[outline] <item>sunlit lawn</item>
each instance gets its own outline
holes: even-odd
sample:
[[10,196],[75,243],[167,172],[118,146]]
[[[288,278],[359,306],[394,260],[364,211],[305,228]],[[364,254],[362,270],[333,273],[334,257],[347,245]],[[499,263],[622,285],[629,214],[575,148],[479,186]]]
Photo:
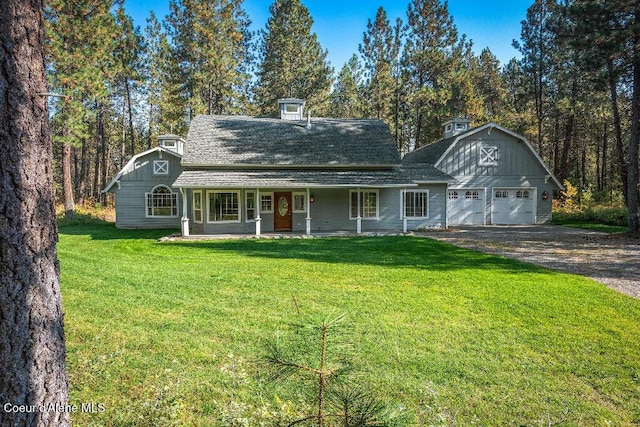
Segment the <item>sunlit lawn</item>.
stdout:
[[378,392],[390,407],[404,409],[399,420],[408,425],[618,425],[640,424],[640,302],[582,277],[562,274],[519,262],[472,252],[424,238],[402,237],[159,242],[155,241],[167,231],[118,231],[110,223],[61,227],[59,248],[72,403],[103,402],[105,412],[73,414],[76,425],[275,425],[279,419],[294,418],[305,411],[301,377],[279,384],[267,383],[257,361],[264,352],[264,342],[301,317],[320,317],[347,312],[352,346],[350,354],[362,382]]

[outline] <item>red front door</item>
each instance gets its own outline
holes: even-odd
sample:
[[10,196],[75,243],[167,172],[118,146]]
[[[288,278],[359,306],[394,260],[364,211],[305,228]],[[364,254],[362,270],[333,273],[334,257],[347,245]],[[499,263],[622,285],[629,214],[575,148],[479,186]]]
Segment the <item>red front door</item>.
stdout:
[[274,217],[274,231],[292,231],[292,196],[291,192],[275,192],[274,195],[275,210]]

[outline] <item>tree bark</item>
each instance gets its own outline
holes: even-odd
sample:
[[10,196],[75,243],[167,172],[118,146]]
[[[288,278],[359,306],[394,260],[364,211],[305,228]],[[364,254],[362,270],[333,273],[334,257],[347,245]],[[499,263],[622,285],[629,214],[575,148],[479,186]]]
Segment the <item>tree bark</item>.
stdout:
[[[640,35],[636,34],[633,38],[633,84],[632,107],[632,115],[631,136],[627,153],[628,162],[627,177],[627,202],[629,229],[630,234],[634,236],[640,235],[640,199],[639,176],[639,161],[638,157],[639,153],[640,137]],[[636,25],[640,25],[640,7],[636,6],[634,12]]]
[[625,160],[625,152],[622,134],[621,120],[620,115],[617,96],[617,83],[614,71],[614,67],[613,60],[609,58],[607,61],[607,74],[609,82],[610,97],[613,120],[616,150],[619,166],[620,164],[620,175],[622,184],[625,207],[628,204],[627,197],[628,186],[627,185],[628,176],[627,169],[627,164]]
[[64,207],[65,213],[65,219],[69,220],[73,218],[75,206],[73,189],[71,167],[71,145],[67,143],[64,143],[62,149],[62,164],[63,186]]
[[[69,426],[69,413],[61,410],[41,410],[43,405],[60,404],[63,409],[68,400],[68,382],[65,367],[65,350],[61,301],[59,283],[59,268],[56,249],[57,233],[54,208],[54,188],[50,134],[46,96],[40,95],[46,92],[44,57],[44,26],[41,0],[1,0],[0,5],[0,153],[0,282],[0,404],[0,426]],[[12,409],[26,404],[24,413]]]

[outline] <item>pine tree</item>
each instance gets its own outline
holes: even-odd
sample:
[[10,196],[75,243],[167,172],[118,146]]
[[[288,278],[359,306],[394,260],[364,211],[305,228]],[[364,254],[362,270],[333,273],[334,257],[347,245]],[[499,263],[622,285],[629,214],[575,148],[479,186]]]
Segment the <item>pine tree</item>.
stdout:
[[4,405],[19,406],[36,409],[25,411],[14,411],[5,406],[0,411],[0,426],[70,426],[69,411],[39,411],[40,405],[53,404],[66,405],[68,400],[68,381],[65,366],[65,350],[62,306],[59,281],[59,268],[56,249],[57,234],[54,206],[55,195],[52,168],[52,150],[48,117],[45,71],[43,6],[40,0],[2,0],[0,4],[0,115],[0,370],[0,402]]
[[640,30],[640,5],[634,0],[616,0],[605,2],[590,0],[576,0],[567,8],[574,24],[572,38],[577,37],[573,42],[574,47],[582,52],[582,56],[589,59],[581,63],[592,69],[596,63],[605,69],[609,81],[612,103],[612,113],[614,117],[618,144],[622,141],[621,122],[616,101],[619,81],[622,76],[626,76],[630,88],[631,120],[627,149],[618,146],[618,154],[624,167],[623,178],[625,189],[625,200],[628,212],[629,231],[633,235],[640,235],[640,176],[639,161],[640,131]]
[[241,5],[241,0],[179,0],[170,2],[171,14],[167,19],[166,26],[171,44],[171,53],[167,56],[168,63],[166,72],[167,84],[164,91],[166,97],[172,99],[179,112],[186,115],[186,123],[178,123],[178,131],[183,131],[189,120],[197,114],[227,114],[241,111],[248,101],[243,90],[249,79],[247,62],[250,37],[248,29],[250,22]]
[[308,107],[318,115],[326,114],[333,71],[326,59],[327,51],[322,49],[315,34],[311,30],[313,22],[308,10],[299,0],[275,0],[270,7],[270,16],[265,29],[261,33],[260,60],[258,68],[258,81],[254,92],[259,112],[266,115],[275,115],[277,111],[277,99],[291,97],[305,99]]
[[394,42],[395,42],[394,33],[384,8],[380,7],[377,11],[375,21],[368,20],[367,29],[363,36],[363,43],[358,47],[363,58],[366,75],[366,88],[364,95],[367,108],[367,115],[384,121],[390,125],[393,117],[394,95],[396,88],[396,82],[393,76],[394,65],[398,58]]
[[357,56],[353,55],[347,63],[343,67],[338,76],[329,100],[330,104],[329,114],[331,117],[344,118],[353,118],[362,116],[362,111],[361,94],[362,90],[361,85],[361,74],[359,61]]
[[112,3],[108,1],[97,3],[87,0],[70,1],[66,0],[49,0],[47,9],[47,39],[50,65],[49,80],[51,87],[62,96],[55,99],[56,111],[54,119],[60,125],[54,128],[53,142],[62,145],[62,174],[65,215],[67,219],[72,218],[75,204],[72,180],[71,159],[72,147],[79,147],[88,136],[88,119],[92,114],[91,107],[96,99],[100,103],[107,97],[109,82],[113,81],[116,73],[113,61],[114,44],[113,35],[116,31],[114,18],[110,11]]
[[455,72],[453,51],[458,41],[458,32],[448,11],[447,4],[436,0],[413,0],[408,7],[407,39],[402,56],[403,84],[408,91],[407,100],[409,111],[409,125],[411,129],[411,138],[417,147],[424,145],[437,139],[441,134],[441,123],[452,114],[447,105],[451,102],[452,94],[450,84],[451,72]]

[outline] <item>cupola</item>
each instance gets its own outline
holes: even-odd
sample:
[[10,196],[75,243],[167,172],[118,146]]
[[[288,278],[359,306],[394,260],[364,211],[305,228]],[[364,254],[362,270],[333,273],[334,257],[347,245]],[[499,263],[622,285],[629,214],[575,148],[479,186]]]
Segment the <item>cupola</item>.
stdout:
[[455,118],[448,121],[443,124],[444,128],[444,139],[455,136],[469,130],[469,125],[471,120],[463,118]]
[[180,137],[176,135],[171,134],[162,135],[158,136],[158,145],[168,150],[170,150],[182,155],[184,148],[184,140]]
[[303,120],[304,115],[303,114],[305,104],[304,100],[292,98],[287,98],[283,99],[279,99],[278,104],[280,112],[280,116],[282,120]]

